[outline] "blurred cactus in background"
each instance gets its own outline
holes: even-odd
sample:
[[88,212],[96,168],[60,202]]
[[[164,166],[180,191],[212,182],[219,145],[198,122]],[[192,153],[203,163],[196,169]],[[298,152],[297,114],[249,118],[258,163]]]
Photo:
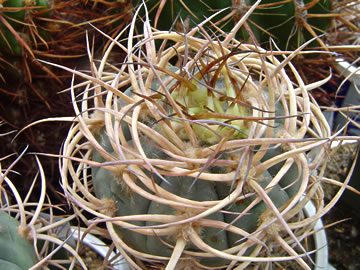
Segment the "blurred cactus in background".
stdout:
[[[40,60],[45,60],[61,64],[71,68],[84,69],[83,60],[86,55],[86,48],[85,37],[87,33],[99,49],[96,53],[101,55],[107,41],[94,27],[104,30],[110,35],[115,35],[124,28],[131,17],[132,8],[127,8],[129,1],[91,1],[75,0],[67,1],[57,0],[25,1],[21,0],[13,1],[1,1],[0,11],[0,119],[8,125],[2,127],[3,131],[19,130],[33,121],[51,116],[67,116],[71,110],[71,103],[67,96],[58,94],[68,83],[71,77],[68,73],[62,72],[44,64]],[[29,144],[30,151],[43,152],[57,152],[62,140],[61,138],[64,131],[63,125],[52,125],[53,132],[48,132],[49,127],[44,125],[36,128],[32,128],[21,134],[17,140],[11,141],[9,137],[3,138],[4,142],[0,150],[0,156],[19,151]],[[26,156],[18,162],[24,166],[22,173],[31,178],[31,174],[36,171],[36,164]],[[56,164],[50,160],[43,160],[44,165],[53,175],[57,173]],[[58,184],[49,182],[50,190]],[[52,181],[58,181],[55,177]],[[47,141],[52,143],[46,145]]]
[[[18,63],[20,57],[27,58],[30,62],[37,58],[51,59],[55,61],[78,58],[85,55],[86,49],[84,45],[85,30],[96,33],[89,23],[91,23],[100,29],[116,31],[116,29],[121,28],[125,25],[131,13],[131,9],[124,8],[129,5],[128,1],[117,2],[111,1],[102,1],[101,3],[97,1],[58,1],[38,0],[34,1],[12,0],[4,0],[0,11],[0,17],[1,21],[0,28],[1,32],[0,39],[0,55],[3,61],[3,72],[9,72],[9,65],[18,72],[23,73],[19,76],[26,75],[31,81],[32,75],[37,70],[28,70],[34,63],[22,62],[28,66],[21,67]],[[37,62],[35,65],[39,67],[50,76],[59,81],[59,78],[42,64]]]
[[[267,48],[271,37],[280,49],[285,50],[294,50],[310,39],[316,38],[316,41],[310,45],[314,46],[319,46],[326,49],[328,39],[326,35],[322,37],[322,35],[327,34],[335,29],[339,30],[345,26],[359,34],[359,5],[357,0],[340,1],[336,0],[263,0],[257,7],[255,11],[251,14],[246,23],[251,29],[255,36],[257,42],[262,46]],[[222,9],[227,9],[221,15],[214,17],[212,31],[226,31],[231,29],[237,21],[239,21],[246,12],[256,1],[254,0],[193,1],[165,0],[157,1],[150,0],[146,1],[149,11],[149,16],[155,27],[161,30],[166,30],[171,28],[176,29],[176,21],[187,21],[187,26],[193,27],[205,18]],[[245,30],[238,33],[238,39],[246,41],[252,41]],[[143,1],[137,0],[133,0],[134,6],[138,6]],[[344,40],[338,40],[342,46]],[[183,29],[176,30],[183,31]]]

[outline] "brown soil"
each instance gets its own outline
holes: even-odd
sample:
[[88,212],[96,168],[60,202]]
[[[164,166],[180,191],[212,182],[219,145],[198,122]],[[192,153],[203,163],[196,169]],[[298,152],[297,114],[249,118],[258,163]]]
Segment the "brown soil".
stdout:
[[[341,199],[330,212],[323,217],[323,221],[325,225],[331,224],[338,221],[343,220],[343,221],[326,229],[329,251],[329,263],[337,270],[351,270],[360,269],[360,245],[358,245],[360,238],[360,214],[356,207]],[[349,165],[353,161],[356,150],[357,144],[347,144],[340,147],[337,152],[328,164],[326,175],[327,177],[342,181],[345,179]],[[326,192],[326,199],[329,200],[335,194],[336,189],[327,187]]]

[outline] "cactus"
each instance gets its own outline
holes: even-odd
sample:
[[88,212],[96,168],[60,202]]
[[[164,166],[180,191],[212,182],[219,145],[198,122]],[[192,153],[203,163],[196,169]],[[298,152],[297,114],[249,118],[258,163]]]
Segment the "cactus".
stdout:
[[33,247],[29,240],[20,235],[18,231],[19,223],[17,220],[10,216],[5,211],[0,211],[0,250],[1,248],[0,257],[0,265],[1,269],[17,270],[24,269],[22,270],[28,269],[32,266],[36,264],[37,258]]
[[[155,27],[161,30],[169,30],[172,26],[175,31],[177,25],[173,22],[180,22],[180,18],[183,22],[187,21],[189,27],[194,27],[198,23],[200,23],[203,19],[213,15],[213,13],[222,9],[228,9],[226,13],[230,13],[231,1],[227,0],[223,1],[176,1],[166,1],[147,0],[146,4],[149,10],[149,16],[153,23]],[[143,2],[139,0],[133,0],[133,7],[138,7]],[[144,10],[140,11],[143,18],[145,15],[145,11]],[[182,26],[178,26],[178,30],[183,31]],[[219,19],[224,16],[218,16],[215,18]]]
[[[62,185],[73,206],[91,212],[98,220],[83,218],[87,224],[106,223],[107,232],[118,249],[123,251],[130,265],[137,269],[157,267],[171,269],[234,268],[243,269],[255,264],[260,268],[270,268],[272,263],[285,266],[287,261],[296,262],[305,269],[311,269],[311,261],[306,261],[309,252],[299,243],[311,233],[314,221],[327,211],[335,201],[325,207],[322,196],[323,192],[319,181],[326,163],[325,152],[330,134],[330,129],[319,107],[310,97],[309,90],[320,85],[326,80],[306,86],[289,60],[300,53],[300,48],[280,62],[274,54],[253,45],[241,43],[234,38],[241,25],[237,26],[224,36],[212,37],[198,27],[184,35],[177,32],[153,30],[145,16],[144,35],[135,36],[133,23],[126,48],[115,41],[122,39],[121,34],[113,40],[98,66],[92,63],[92,76],[62,67],[88,81],[71,87],[76,120],[64,143],[61,161]],[[121,66],[115,67],[113,73],[104,70],[110,53],[114,45],[118,43],[128,56]],[[304,217],[303,207],[310,200],[314,202],[317,210],[314,217]],[[289,68],[295,81],[290,80],[285,68]],[[253,5],[244,18],[248,17],[257,5]],[[85,86],[81,96],[74,92]],[[154,43],[162,44],[158,50]],[[203,25],[213,18],[208,18]]]
[[[334,46],[339,45],[339,46],[332,49],[345,55],[349,60],[354,61],[359,57],[360,53],[359,44],[360,46],[360,6],[359,1],[355,0],[351,1],[338,1],[333,2],[333,9],[337,14],[343,14],[337,17],[337,22],[332,25],[328,35],[329,44]],[[343,47],[340,45],[346,45]]]
[[[330,24],[330,20],[332,17],[331,0],[299,0],[289,1],[267,0],[262,2],[250,16],[248,20],[249,25],[254,33],[257,41],[261,44],[268,43],[271,36],[280,48],[292,50],[297,48],[310,39],[326,32]],[[218,22],[218,26],[225,31],[231,28],[245,13],[256,1],[254,0],[245,0],[207,1],[206,3],[202,1],[147,1],[151,18],[157,23],[158,21],[159,28],[164,30],[170,27],[177,15],[184,21],[189,17],[191,28],[200,22],[203,18],[208,17],[216,11],[226,8],[226,15],[218,16],[213,20]],[[240,39],[249,38],[245,31],[241,31]],[[321,46],[325,44],[319,39]]]
[[[267,0],[260,3],[265,7],[261,8],[258,8],[251,18],[253,25],[252,29],[255,30],[256,26],[259,26],[266,31],[257,30],[257,38],[260,43],[269,43],[269,36],[273,37],[278,46],[283,49],[293,50],[305,43],[307,41],[313,38],[326,33],[330,26],[332,17],[331,0],[296,0],[283,3],[282,1],[275,0]],[[312,43],[317,46],[321,45],[324,48],[327,48],[321,38],[317,38],[317,42]],[[255,3],[255,1],[251,0],[249,4]]]
[[[72,246],[78,248],[76,241],[69,238],[70,228],[70,221],[76,216],[70,215],[67,217],[54,217],[54,209],[59,207],[52,204],[50,200],[47,201],[46,188],[46,182],[44,172],[38,158],[36,160],[39,167],[39,172],[41,183],[37,201],[33,202],[29,199],[34,196],[33,192],[37,177],[33,181],[24,199],[22,199],[15,185],[8,176],[25,153],[24,150],[16,160],[11,163],[7,169],[2,169],[1,162],[10,157],[0,158],[0,257],[0,269],[16,270],[39,269],[65,269],[76,269],[76,265],[80,265],[82,269],[86,269],[86,265]],[[8,135],[8,133],[0,134],[0,137]]]
[[[255,36],[256,40],[262,47],[273,48],[270,44],[270,38],[272,38],[278,47],[283,50],[294,50],[312,38],[317,39],[308,46],[320,46],[327,51],[327,45],[344,45],[344,38],[335,41],[331,35],[343,36],[344,26],[356,33],[360,32],[358,21],[359,8],[357,0],[344,1],[332,0],[291,0],[287,1],[275,0],[263,0],[257,7],[247,20],[247,27],[251,29]],[[146,1],[149,11],[149,17],[160,30],[168,30],[172,26],[176,28],[175,19],[184,21],[189,20],[187,26],[192,27],[199,23],[205,18],[222,9],[226,9],[221,15],[214,18],[213,22],[222,31],[228,32],[241,18],[256,1],[252,0],[194,1],[165,0],[159,1],[150,0]],[[243,29],[237,33],[238,40],[248,40],[255,42],[248,34],[246,29]],[[135,7],[143,2],[138,0],[132,0]],[[218,29],[212,26],[211,31],[216,33]],[[182,32],[184,27],[180,26],[177,30]],[[144,11],[142,15],[144,18]]]
[[[58,73],[48,66],[41,63],[38,59],[48,60],[72,67],[76,66],[81,69],[82,58],[86,57],[86,47],[84,43],[86,32],[94,38],[95,45],[103,42],[104,38],[93,26],[103,30],[110,29],[115,32],[122,28],[126,21],[119,12],[110,16],[111,8],[118,8],[124,11],[132,10],[123,8],[125,1],[121,3],[117,1],[110,7],[107,1],[93,1],[73,0],[69,1],[57,0],[40,0],[12,1],[0,1],[0,97],[2,104],[0,111],[1,119],[11,124],[14,129],[19,129],[36,119],[62,114],[66,115],[68,110],[63,107],[71,108],[70,102],[59,97],[58,92],[64,88],[64,83],[72,77],[65,73]],[[28,133],[25,140],[19,142],[24,146],[30,141],[35,142],[32,146],[34,151],[42,151],[36,133]],[[4,153],[13,151],[13,145],[9,143],[3,147]],[[25,110],[22,118],[13,113],[15,108],[17,112],[19,107]],[[115,28],[110,23],[121,19],[124,23]],[[18,16],[21,20],[14,20],[14,15],[21,11],[24,16]],[[50,133],[39,131],[47,137]],[[53,151],[47,145],[47,153]],[[53,149],[57,149],[58,146],[53,145]],[[91,26],[87,21],[91,21]]]
[[[22,46],[29,52],[27,53],[33,54],[27,39],[37,39],[42,38],[35,27],[33,32],[34,36],[32,38],[28,37],[25,38],[21,37],[22,33],[20,34],[15,31],[21,31],[25,24],[25,22],[29,19],[25,17],[32,17],[30,22],[36,21],[38,17],[48,17],[49,12],[44,12],[42,11],[50,8],[48,1],[44,0],[31,1],[15,0],[8,0],[3,3],[2,11],[0,15],[2,18],[0,26],[1,28],[1,35],[0,44],[2,45],[0,51],[7,56],[13,56],[18,57],[22,55]],[[38,13],[38,15],[34,14]],[[31,27],[28,29],[32,29]]]
[[[40,63],[32,60],[39,58],[43,59],[48,58],[66,63],[66,59],[71,58],[79,58],[85,55],[87,49],[83,46],[83,42],[85,35],[85,30],[90,22],[100,29],[109,29],[112,22],[122,21],[113,31],[118,31],[124,26],[128,19],[123,7],[127,5],[129,1],[124,1],[121,3],[112,3],[112,1],[104,1],[101,3],[95,3],[98,1],[60,1],[38,0],[5,0],[0,8],[0,58],[4,59],[13,65],[25,59],[24,63],[18,64],[19,70],[18,77],[26,76],[30,82],[33,76],[44,73],[49,77],[57,80],[58,84],[62,84],[57,75]],[[2,69],[3,77],[6,77],[8,64],[7,66],[5,60]],[[87,30],[96,34],[96,40],[99,42],[101,35],[91,28]],[[115,10],[119,11],[115,14],[111,14]]]

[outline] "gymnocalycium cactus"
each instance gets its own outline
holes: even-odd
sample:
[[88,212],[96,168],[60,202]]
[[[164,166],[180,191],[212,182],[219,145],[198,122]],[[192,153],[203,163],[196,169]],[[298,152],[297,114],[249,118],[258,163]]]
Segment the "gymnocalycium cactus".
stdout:
[[[122,33],[113,39],[99,65],[95,65],[89,47],[89,57],[91,61],[91,76],[75,70],[66,69],[88,80],[70,87],[76,116],[74,124],[65,140],[61,157],[62,184],[66,195],[74,206],[95,215],[96,220],[88,220],[85,215],[80,215],[88,225],[105,222],[108,235],[133,267],[139,269],[159,267],[166,265],[166,269],[238,268],[243,269],[252,265],[266,269],[274,263],[285,267],[287,262],[296,262],[305,269],[311,269],[312,260],[302,242],[311,233],[314,224],[335,202],[324,205],[320,181],[326,162],[325,149],[329,146],[330,130],[325,118],[309,92],[326,81],[305,85],[290,60],[299,53],[301,48],[279,61],[276,53],[237,41],[234,36],[256,6],[255,4],[228,34],[211,36],[202,27],[210,17],[186,34],[151,29],[149,19],[145,20],[143,36],[134,35],[136,15],[131,26],[126,47],[116,41],[122,39]],[[126,59],[118,67],[107,65],[111,50],[117,45],[126,52]],[[314,217],[306,217],[302,209],[308,201],[313,201],[317,210]],[[80,96],[74,91],[85,86]],[[291,72],[292,82],[285,69]]]

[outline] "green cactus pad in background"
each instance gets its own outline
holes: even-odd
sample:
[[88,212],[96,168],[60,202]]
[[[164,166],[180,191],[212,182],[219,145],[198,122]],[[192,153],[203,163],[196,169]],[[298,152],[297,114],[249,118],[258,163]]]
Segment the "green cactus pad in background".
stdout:
[[22,49],[18,41],[12,32],[1,22],[0,23],[0,48],[1,46],[0,52],[4,53],[5,54],[10,58],[15,57],[20,57],[22,54]]
[[30,242],[18,233],[19,222],[4,211],[0,211],[0,268],[8,270],[27,270],[37,263],[37,258],[35,253],[34,248]]
[[[336,17],[332,10],[332,0],[295,0],[291,1],[269,0],[264,0],[249,17],[248,23],[252,30],[258,42],[263,46],[268,46],[270,38],[273,38],[277,45],[282,49],[293,50],[297,48],[307,41],[319,35],[326,33],[330,25],[332,19]],[[230,30],[247,11],[249,7],[255,4],[256,0],[244,0],[194,1],[164,0],[162,1],[146,1],[149,12],[150,19],[155,23],[160,30],[164,30],[168,29],[172,26],[180,32],[184,30],[182,26],[176,27],[173,21],[177,18],[177,22],[180,23],[180,19],[184,22],[188,19],[188,26],[192,28],[206,18],[212,15],[217,11],[225,9],[220,15],[214,17],[213,22],[218,22],[217,27],[226,32]],[[243,28],[238,34],[237,37],[242,40],[250,38]],[[313,46],[325,45],[323,43],[313,42]],[[133,1],[134,6],[138,6],[142,1]],[[217,32],[216,28],[212,27],[212,32]]]
[[[9,23],[15,27],[20,27],[22,23],[23,21],[24,23],[25,13],[25,9],[21,9],[24,7],[24,1],[22,0],[5,0],[2,5],[6,8],[11,8],[14,10],[4,11],[4,14],[10,18],[8,21],[9,21]],[[21,8],[18,10],[16,10],[16,8]]]
[[[194,27],[195,26],[206,18],[212,15],[216,12],[222,10],[220,9],[228,8],[228,14],[231,10],[231,0],[217,1],[219,0],[201,1],[181,1],[177,0],[173,1],[165,0],[167,1],[148,0],[150,1],[145,1],[148,9],[150,18],[152,22],[157,28],[161,30],[165,30],[170,29],[171,26],[175,27],[174,30],[177,28],[179,31],[183,31],[182,26],[174,24],[174,22],[180,23],[181,20],[190,27]],[[133,0],[133,6],[137,7],[143,2],[138,0]],[[141,10],[142,17],[145,13],[144,10]],[[224,16],[222,15],[216,17],[219,19]],[[227,29],[231,29],[228,26]]]
[[[45,12],[41,12],[37,15],[31,14],[32,12],[44,10],[49,8],[49,4],[47,0],[28,1],[18,0],[8,0],[3,3],[4,12],[0,8],[0,16],[4,15],[4,19],[8,22],[10,26],[5,25],[3,22],[0,22],[0,55],[6,59],[10,59],[14,57],[19,57],[23,56],[22,47],[26,46],[24,49],[28,51],[28,53],[32,54],[30,47],[39,40],[35,41],[33,40],[39,39],[37,28],[32,26],[37,17],[46,17],[50,15],[49,11]],[[18,37],[17,39],[12,31],[17,31]],[[26,17],[31,17],[30,21],[26,21]],[[13,10],[8,10],[7,8],[11,8]],[[39,28],[40,32],[44,30]],[[29,31],[24,30],[29,28]]]
[[48,1],[46,0],[36,0],[36,7],[38,7],[33,10],[40,13],[36,16],[43,17],[49,17],[50,13],[51,13],[50,11],[46,11],[50,6]]
[[[332,17],[331,0],[298,0],[283,2],[285,1],[273,0],[266,0],[261,2],[261,5],[266,6],[263,8],[258,7],[256,11],[250,17],[252,28],[256,34],[259,43],[263,44],[268,42],[271,36],[281,49],[294,50],[309,40],[316,36],[324,34],[329,27]],[[254,4],[256,0],[250,0],[249,5]],[[313,45],[319,46],[319,42],[313,42]]]

